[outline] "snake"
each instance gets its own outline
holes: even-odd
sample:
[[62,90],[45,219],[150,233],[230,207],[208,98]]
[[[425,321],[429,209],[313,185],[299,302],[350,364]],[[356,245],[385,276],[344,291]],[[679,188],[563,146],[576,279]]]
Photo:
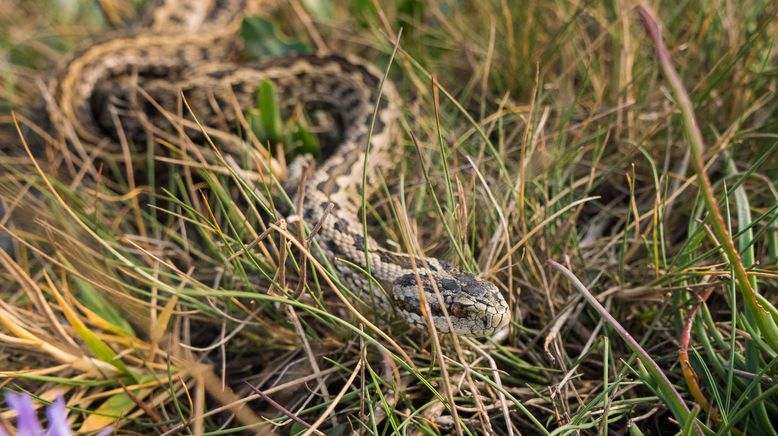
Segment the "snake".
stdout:
[[[259,83],[271,81],[286,114],[294,107],[322,111],[341,126],[340,139],[333,152],[305,178],[299,160],[293,161],[285,189],[302,194],[297,213],[310,229],[316,227],[314,238],[337,272],[341,283],[373,302],[377,310],[394,310],[409,324],[424,327],[430,320],[438,331],[478,337],[489,336],[506,327],[510,319],[509,306],[494,283],[441,259],[389,251],[363,230],[359,198],[365,179],[371,189],[378,175],[396,162],[399,147],[392,145],[400,115],[398,90],[379,68],[353,55],[336,53],[290,54],[252,61],[242,61],[243,43],[239,33],[242,17],[263,10],[258,0],[156,0],[136,27],[115,32],[85,44],[63,60],[48,83],[47,115],[51,129],[62,139],[98,144],[115,141],[117,119],[128,138],[143,141],[148,123],[163,130],[175,129],[163,111],[176,113],[183,96],[201,124],[235,123],[239,115],[232,104],[237,100],[241,111],[253,106]],[[130,95],[139,87],[155,102],[130,103]]]

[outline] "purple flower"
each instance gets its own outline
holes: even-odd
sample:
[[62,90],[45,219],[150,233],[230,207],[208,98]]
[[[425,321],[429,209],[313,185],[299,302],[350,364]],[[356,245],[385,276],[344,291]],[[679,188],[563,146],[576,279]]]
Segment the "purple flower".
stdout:
[[5,397],[7,402],[11,409],[15,410],[17,414],[17,432],[18,436],[39,436],[43,434],[43,430],[37,418],[32,399],[28,394],[17,394],[12,392],[8,392]]
[[[48,421],[48,428],[45,432],[37,418],[32,399],[27,393],[19,393],[7,392],[5,398],[10,408],[14,410],[17,414],[17,436],[71,436],[72,432],[67,421],[67,412],[64,399],[59,395],[54,402],[46,408],[46,414]],[[112,432],[112,428],[110,427],[101,431],[97,436],[107,436]],[[0,426],[0,436],[7,436],[4,430]]]
[[67,412],[65,408],[64,400],[61,396],[57,396],[56,400],[46,409],[46,415],[48,419],[49,428],[47,435],[50,436],[70,436],[72,433],[67,422]]

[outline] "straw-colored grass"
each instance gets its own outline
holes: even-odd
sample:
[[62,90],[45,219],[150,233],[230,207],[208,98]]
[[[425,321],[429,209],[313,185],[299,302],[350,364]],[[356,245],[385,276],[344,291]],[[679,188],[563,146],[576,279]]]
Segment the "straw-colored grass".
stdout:
[[[514,311],[510,329],[490,339],[458,338],[406,325],[395,313],[372,310],[371,301],[345,286],[287,213],[293,203],[281,187],[288,158],[319,146],[306,119],[298,114],[268,117],[276,103],[270,88],[237,131],[208,132],[212,142],[169,134],[141,144],[122,142],[122,153],[106,159],[93,144],[67,144],[54,137],[29,157],[24,144],[41,140],[38,100],[42,83],[68,51],[91,38],[132,22],[137,1],[121,0],[98,2],[0,0],[0,234],[0,390],[30,392],[41,406],[64,394],[74,429],[90,432],[111,424],[118,433],[194,433],[445,434],[652,433],[776,433],[778,338],[778,159],[778,31],[775,2],[652,2],[640,15],[629,2],[447,1],[292,0],[276,14],[253,23],[277,26],[272,50],[327,49],[360,54],[388,72],[400,92],[403,115],[396,144],[403,156],[365,203],[367,231],[394,250],[437,255],[494,280]],[[226,144],[225,137],[252,129],[261,134],[251,142]],[[13,429],[13,411],[2,408],[0,426]],[[263,47],[257,32],[247,34],[257,50]]]

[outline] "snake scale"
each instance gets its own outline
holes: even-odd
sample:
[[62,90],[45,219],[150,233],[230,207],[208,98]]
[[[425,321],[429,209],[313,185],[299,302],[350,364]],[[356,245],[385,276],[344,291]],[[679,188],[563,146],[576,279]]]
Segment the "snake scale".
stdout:
[[[508,323],[510,316],[507,303],[494,284],[463,271],[442,260],[392,252],[381,247],[373,238],[363,235],[356,195],[361,192],[366,144],[371,140],[367,162],[368,180],[394,160],[391,144],[391,131],[398,117],[397,94],[389,80],[381,85],[383,74],[359,58],[337,54],[282,55],[254,63],[235,62],[243,44],[238,33],[242,16],[259,11],[261,2],[249,0],[157,0],[138,29],[111,35],[72,53],[62,64],[49,84],[50,103],[46,106],[50,125],[63,139],[77,136],[80,141],[104,144],[116,135],[117,118],[129,138],[142,138],[145,131],[139,117],[162,129],[172,129],[169,121],[160,115],[159,106],[176,114],[182,93],[201,122],[234,122],[236,118],[231,102],[237,99],[243,109],[252,106],[259,82],[271,80],[286,111],[296,107],[315,108],[340,121],[342,138],[335,151],[304,182],[301,216],[310,227],[318,226],[317,242],[336,268],[343,283],[357,291],[368,292],[380,310],[395,310],[409,323],[425,326],[419,293],[424,292],[437,330],[451,332],[446,313],[456,334],[489,336]],[[141,88],[158,104],[124,105],[133,89]],[[352,265],[369,271],[385,290],[369,284],[367,276]],[[286,188],[292,190],[299,177],[291,177]]]

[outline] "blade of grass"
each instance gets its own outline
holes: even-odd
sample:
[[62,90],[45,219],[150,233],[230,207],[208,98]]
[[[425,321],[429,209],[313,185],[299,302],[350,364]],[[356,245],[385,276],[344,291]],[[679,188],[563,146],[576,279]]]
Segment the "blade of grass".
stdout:
[[705,147],[701,132],[696,119],[693,106],[680,78],[674,67],[668,50],[664,42],[652,13],[640,5],[637,9],[646,32],[651,39],[664,75],[668,82],[681,112],[684,128],[691,152],[693,165],[697,174],[705,205],[711,218],[711,228],[721,244],[727,259],[734,269],[735,277],[739,289],[744,296],[746,304],[753,314],[758,325],[767,342],[774,351],[778,351],[778,326],[772,317],[759,301],[753,288],[740,256],[728,231],[715,197],[711,183],[705,170],[705,163],[703,155]]
[[[562,265],[552,260],[548,260],[549,264],[568,278],[590,304],[611,326],[627,344],[637,356],[648,372],[656,386],[657,390],[673,414],[681,424],[684,429],[690,420],[695,420],[685,403],[683,398],[676,389],[659,366],[631,335],[621,325],[589,291],[585,286],[572,272]],[[702,429],[698,427],[700,423],[694,423],[698,434],[702,434]]]

